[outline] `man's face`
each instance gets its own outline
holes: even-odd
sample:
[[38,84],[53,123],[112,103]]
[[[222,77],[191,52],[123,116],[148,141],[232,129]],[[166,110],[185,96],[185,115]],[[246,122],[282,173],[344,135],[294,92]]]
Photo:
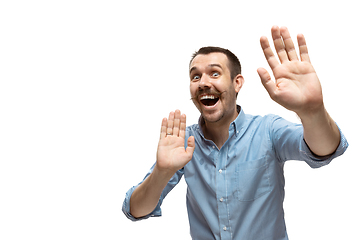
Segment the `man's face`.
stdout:
[[236,110],[236,93],[240,90],[242,83],[242,78],[240,74],[241,81],[233,81],[228,66],[228,60],[226,55],[222,53],[212,53],[204,55],[202,54],[196,56],[190,64],[190,91],[192,100],[204,119],[208,122],[218,122],[228,117],[233,117],[234,113]]

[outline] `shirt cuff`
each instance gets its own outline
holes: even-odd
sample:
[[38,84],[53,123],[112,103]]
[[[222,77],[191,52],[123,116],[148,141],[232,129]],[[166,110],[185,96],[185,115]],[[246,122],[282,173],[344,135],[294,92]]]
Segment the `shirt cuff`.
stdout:
[[341,155],[345,152],[349,145],[345,137],[339,127],[340,137],[340,142],[338,147],[334,153],[330,155],[326,156],[318,156],[313,153],[312,152],[306,143],[304,139],[301,141],[300,146],[300,151],[306,163],[312,168],[318,168],[327,165],[335,158]]
[[126,217],[132,221],[137,221],[147,219],[150,217],[159,217],[162,215],[160,206],[161,204],[161,200],[159,200],[159,202],[154,211],[147,215],[139,218],[135,218],[135,217],[131,215],[130,210],[130,199],[133,192],[137,187],[139,185],[132,187],[126,194],[125,199],[122,206],[122,210]]

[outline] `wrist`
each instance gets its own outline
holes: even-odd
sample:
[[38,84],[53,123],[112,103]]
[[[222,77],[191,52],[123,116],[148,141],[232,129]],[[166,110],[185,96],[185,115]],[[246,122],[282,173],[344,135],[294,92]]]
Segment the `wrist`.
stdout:
[[321,105],[315,108],[308,108],[301,111],[296,112],[296,113],[299,117],[301,119],[302,123],[307,122],[313,121],[319,119],[323,119],[328,117],[328,114],[323,103]]
[[169,181],[176,172],[175,170],[175,172],[171,170],[167,169],[163,169],[159,167],[157,163],[156,164],[153,170],[152,175],[156,176],[160,181],[166,181],[166,184]]

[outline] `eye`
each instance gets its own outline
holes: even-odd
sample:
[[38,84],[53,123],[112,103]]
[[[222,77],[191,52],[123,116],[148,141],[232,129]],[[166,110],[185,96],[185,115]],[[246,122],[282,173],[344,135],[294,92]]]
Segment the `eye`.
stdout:
[[219,77],[220,76],[219,72],[213,72],[211,76],[214,77]]
[[200,76],[198,75],[194,75],[191,79],[192,81],[196,81],[200,80]]

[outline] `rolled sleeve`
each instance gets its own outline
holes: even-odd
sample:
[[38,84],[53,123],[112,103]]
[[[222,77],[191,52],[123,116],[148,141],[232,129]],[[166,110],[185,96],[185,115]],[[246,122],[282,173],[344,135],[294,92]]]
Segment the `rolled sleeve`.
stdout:
[[345,152],[349,145],[344,135],[339,127],[338,127],[340,134],[340,142],[338,147],[334,153],[330,155],[326,156],[318,156],[313,153],[312,152],[306,143],[304,139],[300,142],[300,150],[301,158],[312,168],[318,168],[327,165],[335,158],[341,155]]
[[335,158],[343,154],[346,150],[348,146],[348,142],[339,127],[338,127],[340,134],[340,143],[338,147],[334,153],[330,155],[326,156],[318,156],[313,153],[305,142],[303,132],[303,127],[301,124],[297,124],[289,122],[282,118],[274,115],[271,126],[270,138],[273,140],[274,148],[278,159],[282,163],[289,160],[296,160],[305,161],[310,167],[314,168],[318,168],[327,165]]
[[122,206],[122,210],[126,217],[132,221],[137,221],[146,219],[150,217],[158,217],[162,215],[160,206],[161,206],[162,199],[161,198],[155,209],[149,214],[145,216],[139,218],[135,218],[135,217],[131,215],[130,210],[130,200],[131,196],[134,191],[140,184],[136,186],[135,186],[128,190],[128,192],[127,192]]
[[127,218],[133,221],[137,221],[145,219],[147,219],[150,217],[158,217],[162,216],[161,206],[163,202],[163,201],[169,192],[178,184],[182,177],[184,173],[183,169],[177,171],[174,175],[169,181],[165,188],[163,190],[157,205],[153,211],[149,214],[145,216],[138,218],[136,218],[130,214],[130,200],[131,196],[136,188],[151,174],[155,166],[155,163],[146,175],[142,182],[141,181],[138,185],[134,186],[127,191],[123,204],[122,209],[123,212]]

